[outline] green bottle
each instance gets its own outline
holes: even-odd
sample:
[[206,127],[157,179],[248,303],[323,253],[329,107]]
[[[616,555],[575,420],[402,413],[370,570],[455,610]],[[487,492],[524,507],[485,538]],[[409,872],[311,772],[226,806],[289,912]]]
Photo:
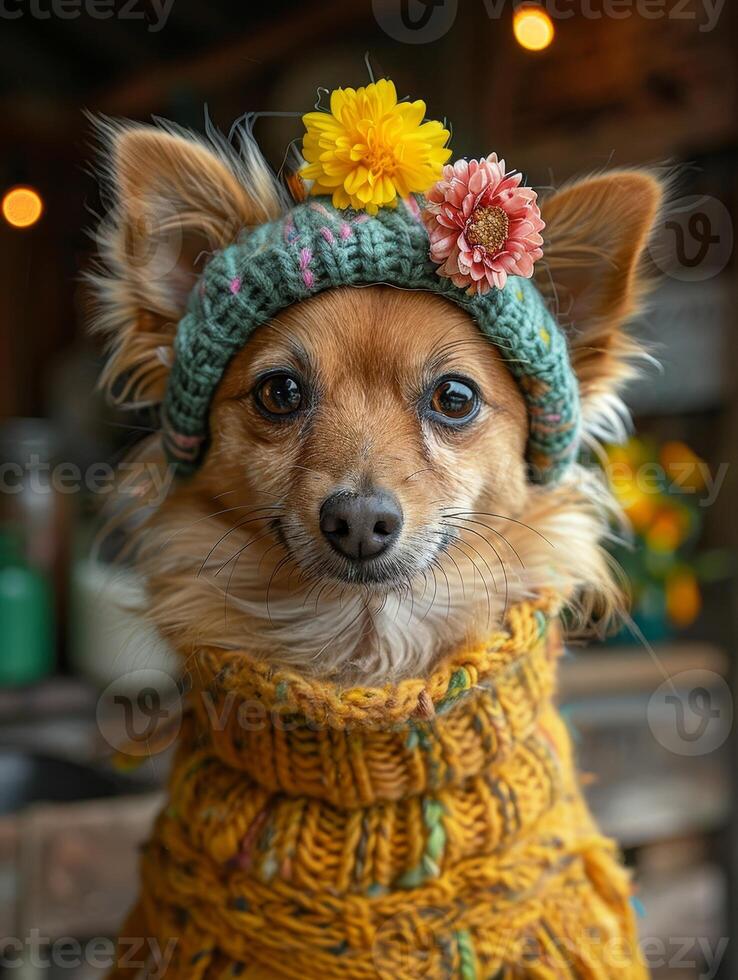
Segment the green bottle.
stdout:
[[52,599],[50,586],[42,574],[27,564],[23,555],[20,537],[11,529],[1,529],[0,534],[0,686],[19,686],[35,682],[51,672],[54,660]]

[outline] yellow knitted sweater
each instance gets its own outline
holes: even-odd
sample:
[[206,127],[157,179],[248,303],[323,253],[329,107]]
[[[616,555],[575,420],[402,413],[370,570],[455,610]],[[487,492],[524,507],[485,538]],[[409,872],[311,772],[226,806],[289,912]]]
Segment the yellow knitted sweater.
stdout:
[[[599,835],[580,793],[567,732],[552,703],[559,645],[551,606],[542,601],[520,604],[510,611],[506,628],[483,645],[455,653],[427,679],[409,680],[385,688],[344,690],[257,661],[241,653],[199,650],[192,704],[171,779],[169,804],[160,816],[142,858],[142,891],[121,937],[150,937],[174,952],[163,975],[172,980],[208,978],[362,980],[561,978],[639,980],[647,975],[638,950],[626,873],[619,865],[611,842]],[[132,977],[123,963],[113,977]]]

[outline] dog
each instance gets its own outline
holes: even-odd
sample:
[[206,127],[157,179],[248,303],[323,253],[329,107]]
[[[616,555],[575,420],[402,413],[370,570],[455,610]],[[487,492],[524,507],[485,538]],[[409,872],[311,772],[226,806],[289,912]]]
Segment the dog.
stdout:
[[[284,307],[232,353],[209,406],[207,446],[193,474],[173,482],[166,499],[137,523],[132,555],[148,586],[148,617],[196,672],[198,650],[252,658],[269,677],[275,671],[335,690],[382,689],[433,676],[454,649],[477,647],[505,627],[509,611],[544,594],[557,610],[566,609],[569,633],[608,619],[623,606],[622,590],[604,546],[617,510],[597,472],[576,462],[553,484],[532,482],[526,452],[531,424],[524,394],[501,349],[483,336],[468,311],[429,291],[372,283],[332,287]],[[113,205],[98,234],[103,262],[91,277],[100,302],[97,325],[111,344],[102,382],[115,402],[138,408],[162,404],[176,354],[177,327],[204,269],[246,229],[260,228],[294,206],[245,131],[236,151],[212,130],[203,139],[171,126],[122,125],[105,120],[98,125],[107,149],[104,181]],[[600,441],[622,439],[628,416],[618,392],[634,372],[641,350],[624,328],[640,307],[649,285],[643,255],[663,201],[663,182],[648,170],[614,170],[575,181],[542,199],[546,251],[534,279],[564,329],[581,404],[581,443],[596,454]],[[274,951],[274,962],[243,966],[245,976],[315,975],[297,955],[294,970]],[[171,976],[220,976],[216,969],[238,958],[227,952],[172,971]],[[162,434],[157,432],[137,450],[137,460],[167,469]],[[504,977],[545,975],[490,955]],[[251,848],[266,819],[261,810],[243,830]],[[641,976],[633,956],[620,975]],[[452,967],[434,966],[427,975],[453,976]],[[392,975],[426,975],[416,965]],[[368,968],[345,976],[386,975]],[[487,963],[483,942],[476,962]],[[152,929],[138,916],[135,929]],[[614,967],[595,975],[616,976]]]

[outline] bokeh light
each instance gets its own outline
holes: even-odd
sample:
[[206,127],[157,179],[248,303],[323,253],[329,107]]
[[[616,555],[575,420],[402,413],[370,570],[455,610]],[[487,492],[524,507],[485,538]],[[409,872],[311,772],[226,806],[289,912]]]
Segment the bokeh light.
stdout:
[[2,212],[4,219],[14,228],[26,228],[35,224],[40,218],[43,212],[43,201],[40,195],[34,188],[26,186],[16,186],[7,191],[2,200]]
[[513,27],[515,38],[522,47],[531,51],[541,51],[550,45],[554,37],[554,25],[547,11],[542,7],[530,4],[518,8],[513,15]]

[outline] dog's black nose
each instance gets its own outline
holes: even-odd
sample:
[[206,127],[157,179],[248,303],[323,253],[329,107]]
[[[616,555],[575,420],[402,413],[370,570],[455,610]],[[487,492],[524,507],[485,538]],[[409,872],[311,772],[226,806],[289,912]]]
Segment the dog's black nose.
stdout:
[[397,537],[402,526],[403,518],[401,507],[395,496],[387,491],[380,490],[365,494],[358,494],[340,491],[327,498],[321,506],[320,517],[320,529],[334,549],[341,554],[352,559],[366,559],[376,557],[386,550]]

